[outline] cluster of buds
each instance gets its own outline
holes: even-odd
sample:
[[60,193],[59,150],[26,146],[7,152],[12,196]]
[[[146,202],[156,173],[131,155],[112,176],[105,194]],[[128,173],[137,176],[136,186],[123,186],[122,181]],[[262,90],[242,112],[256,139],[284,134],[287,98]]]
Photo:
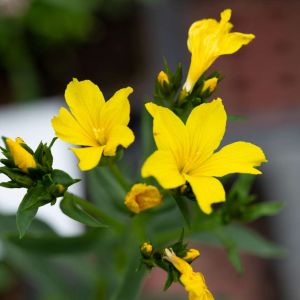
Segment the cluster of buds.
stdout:
[[[8,188],[26,188],[27,192],[20,205],[17,214],[17,223],[21,236],[23,236],[39,207],[49,203],[55,204],[58,197],[62,197],[67,190],[69,186],[79,181],[73,178],[65,172],[57,169],[53,169],[53,160],[51,148],[55,140],[54,138],[49,146],[41,142],[34,152],[20,137],[15,140],[8,138],[3,138],[5,148],[1,147],[2,153],[5,158],[1,159],[0,161],[4,166],[0,166],[0,172],[8,177],[10,181],[0,183],[0,186]],[[30,220],[26,218],[28,224],[24,227],[18,225],[18,220],[23,224],[22,216],[27,215],[31,211],[33,216]]]
[[[165,284],[165,289],[167,289],[173,282],[177,282],[179,280],[180,274],[174,265],[165,259],[165,248],[155,249],[150,241],[148,241],[143,243],[140,247],[141,259],[141,264],[145,266],[149,270],[155,267],[159,267],[164,270],[168,273],[168,278]],[[190,248],[187,247],[187,244],[183,243],[183,234],[178,241],[166,248],[171,248],[177,256],[187,264],[190,264],[200,256],[200,252],[196,249]]]

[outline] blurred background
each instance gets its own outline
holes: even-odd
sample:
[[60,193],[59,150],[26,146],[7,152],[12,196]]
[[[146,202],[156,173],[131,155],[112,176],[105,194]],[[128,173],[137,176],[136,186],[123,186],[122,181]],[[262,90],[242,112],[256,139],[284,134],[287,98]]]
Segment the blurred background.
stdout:
[[[174,71],[177,62],[182,62],[185,75],[188,69],[190,56],[186,48],[187,32],[192,22],[204,18],[219,18],[219,13],[226,8],[232,8],[234,31],[255,34],[257,39],[234,55],[221,57],[210,69],[220,71],[225,78],[214,95],[222,97],[229,114],[247,116],[246,121],[229,123],[224,143],[242,139],[259,144],[265,151],[269,162],[263,169],[264,175],[257,179],[255,189],[262,201],[280,200],[285,202],[285,207],[279,216],[255,222],[251,226],[288,249],[286,257],[278,260],[265,260],[246,254],[242,257],[245,268],[243,276],[237,275],[229,263],[223,250],[201,245],[202,256],[195,265],[198,271],[204,272],[209,288],[222,299],[247,300],[275,300],[283,299],[296,300],[300,298],[300,287],[298,283],[300,276],[300,239],[297,231],[300,226],[299,187],[300,149],[300,97],[298,92],[300,81],[300,39],[300,2],[296,0],[279,1],[275,0],[231,1],[166,0],[0,0],[0,136],[22,137],[33,149],[40,140],[50,141],[54,134],[50,124],[51,119],[63,102],[63,93],[68,82],[74,77],[80,80],[89,79],[98,84],[107,99],[118,89],[130,85],[135,91],[131,98],[132,110],[132,127],[138,127],[140,111],[145,100],[151,100],[156,75],[163,67],[163,57],[167,58],[169,64]],[[15,260],[7,257],[0,244],[0,299],[56,299],[37,296],[41,285],[36,283],[43,272],[42,268],[30,274],[21,253],[14,253]],[[165,274],[156,270],[146,276],[141,299],[182,299],[186,297],[182,288],[178,284],[163,294],[162,290]],[[38,214],[59,233],[68,236],[76,235],[83,230],[80,226],[47,205]],[[67,154],[67,145],[58,141],[55,147],[55,166],[67,170],[74,178],[82,176],[76,168],[76,160]],[[0,188],[0,215],[9,214],[15,211],[22,194]],[[51,290],[56,274],[49,278],[45,278],[43,289]],[[82,183],[75,186],[75,192],[84,196],[86,186]],[[72,285],[72,273],[67,282]]]

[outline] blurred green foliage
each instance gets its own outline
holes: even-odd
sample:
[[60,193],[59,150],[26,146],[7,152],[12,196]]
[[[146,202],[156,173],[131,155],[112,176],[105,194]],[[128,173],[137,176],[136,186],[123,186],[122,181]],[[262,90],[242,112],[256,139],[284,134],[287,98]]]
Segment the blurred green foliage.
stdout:
[[[30,100],[39,97],[43,95],[41,79],[34,53],[38,48],[40,53],[45,52],[44,59],[47,60],[47,51],[48,47],[66,47],[70,48],[83,43],[94,37],[99,32],[92,32],[98,19],[100,14],[115,19],[121,16],[135,0],[90,0],[86,1],[78,0],[24,0],[25,3],[23,9],[16,10],[11,9],[10,13],[6,13],[4,9],[0,7],[0,66],[4,69],[13,94],[13,99],[19,101]],[[52,66],[58,70],[59,72],[59,66]],[[9,5],[13,6],[13,1],[11,1]]]

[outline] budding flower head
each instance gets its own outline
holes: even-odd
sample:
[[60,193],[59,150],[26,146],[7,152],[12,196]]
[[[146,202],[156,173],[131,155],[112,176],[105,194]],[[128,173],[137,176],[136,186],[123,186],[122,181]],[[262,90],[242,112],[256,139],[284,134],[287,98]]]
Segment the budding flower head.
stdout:
[[142,254],[146,256],[150,256],[153,250],[153,248],[152,244],[148,242],[144,242],[140,248]]
[[196,249],[189,249],[186,253],[186,255],[182,258],[186,261],[190,263],[200,256],[200,252]]
[[157,77],[157,79],[161,86],[162,85],[165,84],[163,83],[169,84],[169,80],[168,76],[164,71],[160,71],[160,72]]
[[215,77],[205,80],[202,90],[202,93],[204,93],[208,91],[210,93],[212,93],[215,89],[217,85],[218,81],[218,78],[216,77]]
[[6,141],[9,151],[12,156],[14,164],[21,170],[26,173],[28,173],[28,169],[31,168],[36,169],[37,165],[33,156],[33,155],[23,148],[22,144],[26,145],[25,144],[25,142],[20,138],[16,138],[15,142],[13,139],[7,138]]
[[135,213],[139,213],[144,210],[154,207],[162,203],[162,197],[158,189],[154,186],[141,183],[140,183],[133,185],[131,189],[127,194],[125,198],[125,204],[129,210]]

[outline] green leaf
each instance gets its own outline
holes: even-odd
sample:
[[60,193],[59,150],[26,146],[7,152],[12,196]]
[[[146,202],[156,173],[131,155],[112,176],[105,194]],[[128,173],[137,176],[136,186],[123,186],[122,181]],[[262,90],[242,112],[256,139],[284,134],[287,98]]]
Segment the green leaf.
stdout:
[[137,252],[136,254],[132,253],[131,258],[127,267],[127,269],[123,277],[123,279],[120,286],[112,298],[112,300],[133,300],[137,299],[139,293],[142,280],[144,276],[145,270],[144,268],[138,270],[140,256]]
[[36,235],[28,233],[24,238],[20,240],[15,234],[6,234],[4,237],[4,241],[8,242],[18,247],[31,253],[35,253],[45,255],[60,255],[64,254],[68,255],[73,254],[82,253],[94,248],[95,244],[97,244],[99,240],[99,237],[102,231],[98,229],[90,230],[83,234],[75,237],[63,237],[56,235],[52,234]]
[[11,180],[19,184],[20,186],[25,187],[30,187],[32,184],[33,183],[31,178],[27,175],[21,172],[17,169],[13,169],[6,167],[0,167],[0,173],[2,173],[9,177]]
[[245,212],[243,216],[243,220],[249,222],[257,219],[264,216],[272,216],[277,214],[283,208],[284,204],[281,202],[277,202],[273,201],[275,202],[267,202],[255,204],[249,207]]
[[280,246],[266,239],[257,232],[247,227],[235,224],[235,225],[226,226],[224,229],[225,234],[226,234],[234,240],[237,246],[240,251],[244,251],[261,257],[270,258],[276,258],[281,257],[285,254],[285,250]]
[[65,195],[63,199],[60,204],[60,207],[63,212],[64,213],[71,218],[82,223],[91,227],[106,227],[106,225],[102,223],[100,219],[93,216],[88,212],[86,211],[85,207],[84,207],[78,203],[78,199],[76,196],[69,193],[65,193]]
[[9,182],[4,182],[0,183],[0,186],[7,188],[20,188],[21,186],[17,183],[13,181],[7,181]]
[[[14,215],[4,215],[0,214],[0,236],[4,235],[8,233],[14,233],[17,231],[16,222],[16,216]],[[38,235],[50,234],[54,234],[53,230],[49,225],[38,219],[34,219],[30,227],[29,232]]]
[[51,176],[54,183],[61,184],[65,187],[67,188],[68,187],[75,183],[81,181],[78,179],[74,179],[67,173],[63,171],[58,169],[55,169],[51,172]]
[[247,227],[241,225],[235,224],[224,226],[220,226],[217,230],[210,230],[199,232],[194,232],[190,234],[190,239],[197,241],[205,242],[209,244],[216,245],[224,245],[224,240],[227,240],[228,245],[230,243],[235,244],[239,251],[244,252],[255,255],[260,257],[269,258],[275,258],[282,257],[286,252],[282,247],[269,240],[265,239],[262,235],[255,231]]
[[47,192],[42,184],[38,183],[37,185],[33,187],[28,190],[18,208],[16,216],[16,222],[19,233],[21,238],[24,236],[38,210],[38,206],[45,204],[44,200],[47,196]]

